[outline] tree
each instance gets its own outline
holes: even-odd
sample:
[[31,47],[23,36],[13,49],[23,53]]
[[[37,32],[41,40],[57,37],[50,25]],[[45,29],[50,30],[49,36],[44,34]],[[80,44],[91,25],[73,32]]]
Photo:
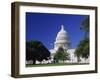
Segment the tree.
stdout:
[[89,33],[89,25],[90,27],[89,22],[89,16],[88,16],[82,21],[81,25],[81,29],[84,30],[85,34],[84,37],[87,38]]
[[89,57],[89,39],[85,39],[83,42],[83,46],[82,57],[86,59]]
[[89,38],[85,39],[81,41],[80,42],[78,46],[75,51],[75,55],[76,55],[78,59],[78,63],[80,61],[80,57],[87,59],[89,56],[89,39],[87,39]]
[[75,55],[76,55],[78,59],[78,63],[80,61],[80,57],[87,59],[89,56],[89,16],[87,17],[82,21],[81,26],[82,24],[81,29],[85,32],[83,40],[81,40],[77,47],[75,51]]
[[29,41],[31,42],[26,42],[26,60],[32,60],[34,65],[36,62],[36,60],[40,61],[40,62],[44,60],[48,60],[50,57],[50,53],[46,47],[39,41]]
[[60,47],[54,56],[55,63],[56,62],[63,61],[63,62],[68,59],[70,58],[67,56],[69,56],[66,50],[66,53],[63,48]]

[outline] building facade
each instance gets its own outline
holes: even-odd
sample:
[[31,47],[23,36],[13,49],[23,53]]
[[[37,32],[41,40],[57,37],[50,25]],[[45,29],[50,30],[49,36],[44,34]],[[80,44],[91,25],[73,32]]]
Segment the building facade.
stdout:
[[[60,47],[64,49],[66,52],[67,50],[68,55],[69,53],[70,60],[66,60],[66,62],[74,63],[78,62],[77,57],[76,55],[75,57],[74,51],[75,53],[75,49],[71,49],[71,44],[69,36],[67,31],[65,30],[63,25],[61,25],[61,29],[60,30],[57,34],[54,44],[54,49],[50,49],[49,51],[51,52],[51,59],[53,62],[54,56],[55,54]],[[80,63],[89,63],[89,59],[87,59],[87,61],[84,59],[82,57]]]

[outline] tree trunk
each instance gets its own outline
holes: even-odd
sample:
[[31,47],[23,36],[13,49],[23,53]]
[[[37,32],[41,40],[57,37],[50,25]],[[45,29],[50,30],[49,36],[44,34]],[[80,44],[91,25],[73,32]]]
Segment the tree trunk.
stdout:
[[33,64],[36,64],[36,60],[33,60]]
[[77,57],[77,61],[80,62],[80,57]]
[[64,59],[63,62],[64,64]]

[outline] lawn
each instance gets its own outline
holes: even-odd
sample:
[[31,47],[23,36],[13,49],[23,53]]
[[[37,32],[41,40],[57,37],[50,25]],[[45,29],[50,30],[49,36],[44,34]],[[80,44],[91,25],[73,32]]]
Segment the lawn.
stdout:
[[55,63],[49,64],[51,63],[47,64],[27,64],[26,67],[39,67],[52,66],[65,66],[68,65],[66,66],[73,65],[85,65],[90,63]]

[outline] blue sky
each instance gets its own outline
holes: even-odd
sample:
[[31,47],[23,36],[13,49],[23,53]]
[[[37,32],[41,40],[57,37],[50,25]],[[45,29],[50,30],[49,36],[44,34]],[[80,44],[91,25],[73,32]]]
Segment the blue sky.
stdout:
[[71,44],[71,48],[76,48],[79,42],[83,37],[84,36],[84,32],[85,31],[81,30],[80,31],[81,23],[87,16],[88,15],[80,15],[64,14],[57,14],[41,13],[33,13],[27,12],[26,15],[26,41],[36,40],[40,41],[49,49],[53,48],[54,47],[54,43],[56,36],[60,29],[62,24],[63,24],[66,31],[67,31],[70,38]]

